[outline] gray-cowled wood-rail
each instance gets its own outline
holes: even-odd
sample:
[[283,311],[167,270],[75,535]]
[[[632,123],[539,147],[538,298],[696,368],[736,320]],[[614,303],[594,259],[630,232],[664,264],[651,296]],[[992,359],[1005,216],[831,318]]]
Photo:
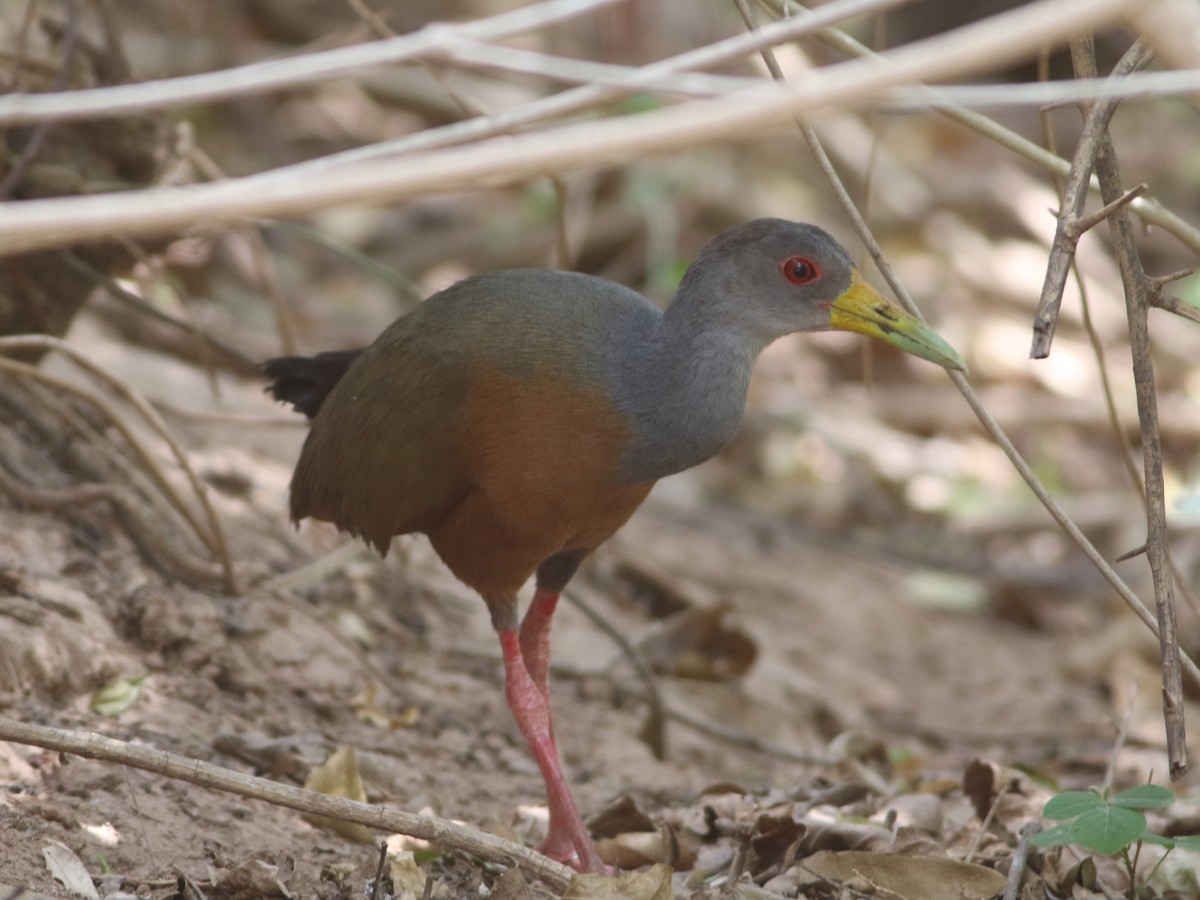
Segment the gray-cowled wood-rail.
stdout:
[[[820,227],[761,218],[727,229],[710,241],[689,268],[665,313],[622,285],[582,274],[541,270],[500,271],[468,278],[436,294],[391,325],[367,348],[274,359],[264,365],[270,392],[313,420],[291,483],[291,517],[327,520],[385,553],[394,535],[423,532],[452,573],[483,596],[501,643],[508,705],[543,775],[548,796],[549,833],[540,850],[583,871],[603,868],[562,772],[552,725],[548,683],[550,622],[560,594],[582,560],[623,525],[659,479],[696,465],[717,453],[739,427],[754,360],[769,343],[788,333],[837,329],[865,333],[949,369],[963,369],[961,358],[931,329],[873,290],[856,271],[846,250]],[[518,617],[517,591],[536,575],[534,598],[523,618]]]

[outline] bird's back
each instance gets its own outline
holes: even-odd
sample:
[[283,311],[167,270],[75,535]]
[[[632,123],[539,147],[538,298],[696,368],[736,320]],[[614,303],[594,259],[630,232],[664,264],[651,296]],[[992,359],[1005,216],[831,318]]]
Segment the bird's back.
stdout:
[[650,485],[619,485],[615,466],[629,435],[628,424],[612,403],[604,382],[618,345],[628,334],[655,326],[660,313],[639,295],[606,281],[572,273],[514,270],[470,278],[436,295],[391,326],[356,358],[320,405],[292,481],[292,517],[324,519],[386,551],[393,535],[417,531],[428,533],[440,555],[462,580],[486,595],[515,590],[547,557],[568,549],[591,549],[612,534],[642,501]]

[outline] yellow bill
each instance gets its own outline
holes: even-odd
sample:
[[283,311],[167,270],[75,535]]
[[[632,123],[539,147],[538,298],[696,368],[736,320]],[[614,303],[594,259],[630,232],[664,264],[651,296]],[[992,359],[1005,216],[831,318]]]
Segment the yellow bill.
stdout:
[[966,371],[965,364],[959,355],[933,330],[892,301],[880,294],[854,269],[850,286],[832,305],[830,326],[834,329],[855,332],[880,339],[910,354],[935,363],[951,370]]

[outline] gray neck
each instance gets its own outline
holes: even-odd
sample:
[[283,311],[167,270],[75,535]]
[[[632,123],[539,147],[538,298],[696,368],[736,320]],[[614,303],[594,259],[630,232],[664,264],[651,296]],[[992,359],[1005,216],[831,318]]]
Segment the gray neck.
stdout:
[[620,341],[610,384],[617,386],[613,394],[619,408],[629,417],[633,436],[621,458],[620,475],[628,483],[650,481],[685,470],[712,457],[731,439],[741,420],[753,365],[767,341],[729,321],[714,321],[710,309],[696,297],[679,298],[651,328],[625,335]]

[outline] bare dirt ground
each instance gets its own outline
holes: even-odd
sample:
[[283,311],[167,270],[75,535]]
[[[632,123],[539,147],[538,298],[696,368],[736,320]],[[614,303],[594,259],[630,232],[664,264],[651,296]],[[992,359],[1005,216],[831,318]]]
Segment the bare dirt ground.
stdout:
[[[1018,590],[1012,583],[983,589],[983,603],[953,604],[989,579],[961,571],[946,589],[914,555],[921,529],[848,528],[819,514],[802,525],[755,507],[712,499],[740,475],[738,455],[770,433],[753,411],[740,448],[701,470],[663,483],[630,524],[584,569],[575,593],[637,644],[658,634],[656,658],[677,661],[695,648],[661,620],[729,603],[732,632],[715,646],[737,657],[748,638],[758,657],[745,676],[706,680],[663,676],[660,684],[669,710],[667,759],[657,760],[638,735],[646,713],[640,685],[618,649],[570,604],[560,610],[554,641],[559,739],[583,809],[591,815],[626,793],[656,822],[673,821],[705,864],[730,841],[702,835],[703,808],[731,791],[742,819],[834,786],[854,785],[855,802],[839,812],[884,821],[914,801],[929,836],[953,845],[979,833],[979,818],[966,811],[961,779],[971,760],[983,759],[1077,787],[1101,781],[1122,720],[1134,719],[1118,760],[1118,778],[1138,780],[1161,763],[1154,650],[1081,568],[1061,568],[1059,584]],[[401,539],[386,563],[368,552],[294,590],[232,598],[156,572],[104,505],[70,517],[4,503],[0,545],[3,714],[23,721],[91,731],[282,780],[300,780],[340,745],[356,748],[369,799],[415,812],[426,810],[519,839],[536,828],[542,785],[504,706],[497,648],[481,602],[446,572],[420,537]],[[300,814],[116,766],[10,744],[0,746],[0,882],[61,895],[42,854],[54,842],[65,843],[110,890],[172,897],[183,874],[220,896],[245,857],[286,860],[294,896],[354,896],[374,873],[379,851],[308,823]],[[249,580],[293,570],[341,542],[328,527],[307,525],[296,535],[285,522],[286,481],[304,429],[261,396],[259,383],[222,379],[217,401],[193,367],[128,345],[85,316],[72,334],[97,361],[133,381],[149,397],[191,414],[170,416],[226,522],[240,573]],[[847,431],[867,426],[880,401],[867,387],[808,397],[807,415],[832,411]],[[451,854],[430,869],[446,896],[466,896],[495,874]],[[94,690],[114,679],[147,676],[134,702],[113,717],[89,709]],[[1025,778],[1021,802],[987,840],[1003,844],[1048,795]],[[814,348],[797,343],[765,361],[761,396],[796,352]],[[821,490],[871,495],[851,474]]]

